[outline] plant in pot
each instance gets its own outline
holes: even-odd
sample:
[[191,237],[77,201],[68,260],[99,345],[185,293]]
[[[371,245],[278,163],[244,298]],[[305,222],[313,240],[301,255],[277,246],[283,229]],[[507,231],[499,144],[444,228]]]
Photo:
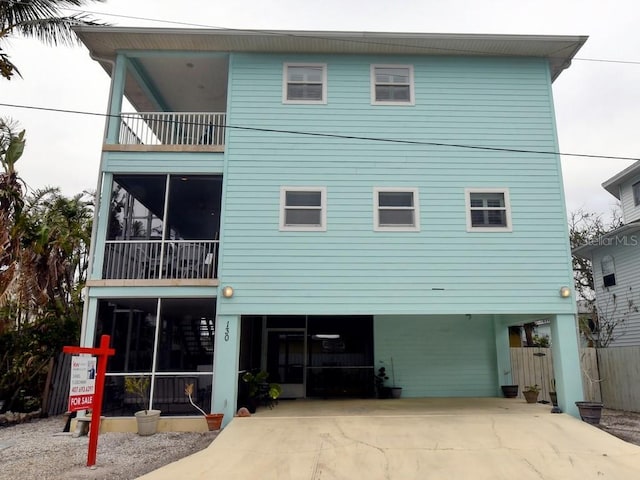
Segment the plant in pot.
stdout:
[[242,379],[248,386],[248,398],[246,406],[251,413],[255,413],[258,406],[263,405],[273,408],[282,392],[281,386],[277,383],[267,382],[269,374],[265,371],[261,370],[256,373],[246,372],[243,374]]
[[523,390],[523,394],[525,398],[527,403],[535,403],[537,402],[539,393],[541,389],[537,384],[533,384],[535,385],[531,385],[525,386],[525,389]]
[[140,399],[143,405],[143,409],[134,413],[137,422],[138,434],[142,436],[148,436],[156,433],[160,415],[160,410],[153,410],[149,409],[148,392],[150,381],[149,377],[139,376],[141,377],[125,377],[125,391],[130,394]]
[[[518,394],[519,385],[515,384],[504,384],[500,387],[505,398],[516,398]],[[507,376],[511,373],[508,369],[503,372],[505,379],[509,378]]]
[[389,380],[389,377],[387,376],[386,367],[380,367],[376,376],[376,385],[379,384],[380,388],[377,392],[383,392],[381,398],[401,398],[402,388],[395,385],[395,373],[394,362],[393,357],[390,357],[391,375],[391,387],[385,385],[385,381]]
[[391,388],[386,386],[385,385],[385,381],[390,380],[386,373],[386,367],[380,367],[377,373],[374,377],[375,390],[377,398],[382,399],[390,398],[391,394]]
[[186,385],[185,390],[185,395],[187,395],[190,403],[194,407],[203,415],[207,423],[208,429],[210,431],[220,430],[224,414],[220,413],[210,413],[208,414],[194,402],[193,397],[194,385],[195,384],[191,383]]

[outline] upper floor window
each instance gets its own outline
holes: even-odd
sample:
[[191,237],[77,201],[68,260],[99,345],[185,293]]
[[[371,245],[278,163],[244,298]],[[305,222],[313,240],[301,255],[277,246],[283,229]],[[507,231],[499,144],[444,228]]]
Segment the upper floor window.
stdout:
[[465,188],[467,217],[467,231],[512,231],[509,199],[509,192],[507,188],[485,189],[477,189]]
[[639,207],[640,203],[640,181],[632,185],[633,196],[634,200],[634,205]]
[[602,258],[601,262],[602,274],[604,287],[610,287],[616,285],[615,271],[615,265],[613,257],[611,255],[607,255]]
[[280,194],[280,230],[297,231],[326,231],[326,187],[282,187]]
[[419,220],[418,191],[416,188],[374,188],[374,230],[379,231],[391,230],[398,231],[419,231],[420,227]]
[[283,99],[283,103],[299,103],[308,104],[310,103],[327,104],[327,71],[326,64],[300,64],[286,63],[284,66]]
[[413,69],[413,65],[371,65],[371,103],[378,105],[414,105],[414,92]]

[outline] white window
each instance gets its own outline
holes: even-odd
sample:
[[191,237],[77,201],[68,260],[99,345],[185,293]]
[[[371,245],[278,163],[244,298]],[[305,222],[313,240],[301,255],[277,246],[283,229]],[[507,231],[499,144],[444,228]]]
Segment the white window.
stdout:
[[614,259],[611,255],[607,255],[602,258],[601,263],[603,282],[604,287],[610,287],[616,285],[615,271],[615,264]]
[[280,198],[281,209],[280,210],[280,230],[293,231],[326,231],[326,187],[281,187]]
[[374,188],[374,231],[419,231],[420,227],[419,216],[419,212],[418,189],[414,188]]
[[283,91],[283,103],[320,104],[327,104],[327,69],[326,64],[299,64],[285,63],[284,68]]
[[512,230],[510,206],[508,189],[502,188],[480,188],[476,189],[472,188],[465,189],[467,222],[467,231],[497,232],[495,231],[508,232]]
[[414,96],[413,65],[371,65],[371,103],[377,105],[414,105]]
[[632,185],[633,196],[634,200],[634,205],[639,207],[640,203],[640,181]]

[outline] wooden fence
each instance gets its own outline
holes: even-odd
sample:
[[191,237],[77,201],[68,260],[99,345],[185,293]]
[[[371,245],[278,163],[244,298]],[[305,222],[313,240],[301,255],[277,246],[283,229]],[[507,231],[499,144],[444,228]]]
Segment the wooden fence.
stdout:
[[49,384],[47,387],[46,410],[49,415],[58,415],[67,412],[70,383],[71,355],[60,353],[56,359],[49,379]]
[[[528,348],[510,348],[512,381],[519,386],[519,396],[523,397],[522,392],[528,385],[537,385],[541,388],[539,400],[551,402],[549,392],[553,389],[552,382],[554,378],[552,352],[550,348],[532,347]],[[598,364],[595,348],[586,348],[580,350],[580,356],[584,390],[584,398],[589,400],[600,401],[600,393],[599,382],[589,382],[587,378],[598,379]]]
[[640,412],[640,347],[609,347],[602,349],[598,349],[598,357],[600,373],[598,377],[605,407],[620,410]]

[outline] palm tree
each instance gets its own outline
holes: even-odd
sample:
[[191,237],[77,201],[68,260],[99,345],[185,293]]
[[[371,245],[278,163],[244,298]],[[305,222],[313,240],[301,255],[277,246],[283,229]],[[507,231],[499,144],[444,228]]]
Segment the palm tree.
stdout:
[[69,7],[79,7],[90,1],[101,2],[105,0],[1,0],[0,4],[0,75],[10,80],[14,73],[21,74],[3,50],[2,45],[8,38],[14,35],[20,35],[26,37],[35,38],[49,45],[64,44],[68,45],[76,43],[77,39],[72,29],[75,25],[102,25],[85,14],[76,14],[69,16],[63,16],[60,10]]
[[62,346],[77,343],[82,314],[82,299],[80,293],[86,279],[93,206],[93,195],[85,193],[70,198],[63,196],[57,188],[45,188],[27,194],[24,182],[20,178],[15,167],[23,152],[26,143],[24,130],[17,133],[17,124],[0,119],[0,162],[2,166],[0,173],[0,398],[9,399],[9,407],[16,402],[21,392],[36,396],[40,395],[50,360],[60,352]]
[[24,130],[16,134],[17,124],[7,119],[0,118],[0,162],[3,169],[0,173],[0,302],[1,304],[15,276],[20,248],[20,236],[15,234],[15,230],[21,216],[24,205],[24,198],[23,183],[15,169],[15,165],[22,155],[25,147]]

